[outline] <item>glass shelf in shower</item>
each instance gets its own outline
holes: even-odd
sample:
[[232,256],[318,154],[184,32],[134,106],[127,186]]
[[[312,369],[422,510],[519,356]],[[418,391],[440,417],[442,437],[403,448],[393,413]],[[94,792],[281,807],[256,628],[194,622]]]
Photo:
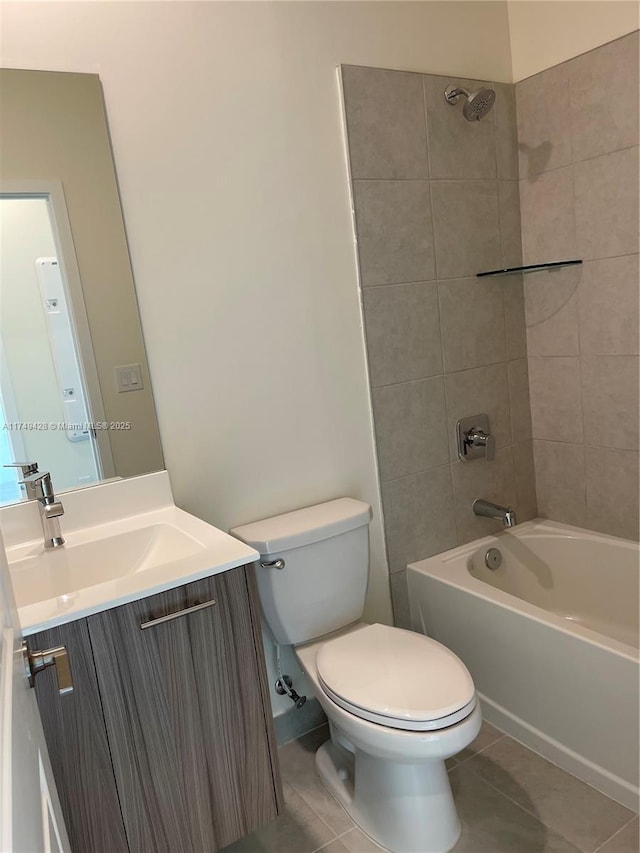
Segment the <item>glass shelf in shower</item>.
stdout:
[[538,264],[528,265],[482,272],[476,274],[477,277],[496,276],[500,276],[534,272],[553,269],[567,266],[580,265],[584,262],[580,259],[574,259]]

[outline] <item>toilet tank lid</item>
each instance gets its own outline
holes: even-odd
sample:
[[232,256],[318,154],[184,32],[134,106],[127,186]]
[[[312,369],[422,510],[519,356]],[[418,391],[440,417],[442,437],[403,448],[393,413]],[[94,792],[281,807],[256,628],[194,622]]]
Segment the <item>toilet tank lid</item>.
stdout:
[[368,524],[372,516],[371,505],[351,498],[341,498],[233,528],[229,533],[254,548],[262,555],[277,553],[310,544],[351,530]]

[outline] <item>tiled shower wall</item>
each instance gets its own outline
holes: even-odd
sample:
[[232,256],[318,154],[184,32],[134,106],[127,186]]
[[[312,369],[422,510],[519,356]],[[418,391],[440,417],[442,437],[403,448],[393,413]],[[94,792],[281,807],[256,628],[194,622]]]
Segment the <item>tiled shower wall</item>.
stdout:
[[523,247],[525,264],[570,258],[584,258],[584,266],[528,276],[525,282],[527,337],[537,493],[540,515],[628,538],[638,538],[639,434],[638,424],[639,350],[639,164],[638,153],[639,103],[639,40],[636,32],[516,84]]
[[[517,141],[514,85],[491,83],[498,96],[495,108],[480,122],[468,123],[460,107],[446,104],[443,93],[448,82],[474,89],[480,82],[343,65],[342,77],[371,389],[394,610],[398,625],[406,621],[406,564],[497,530],[499,523],[475,517],[470,507],[477,496],[515,507],[521,521],[536,515],[522,282],[520,277],[476,279],[478,272],[521,263]],[[497,444],[495,461],[458,462],[453,432],[458,418],[487,412]]]

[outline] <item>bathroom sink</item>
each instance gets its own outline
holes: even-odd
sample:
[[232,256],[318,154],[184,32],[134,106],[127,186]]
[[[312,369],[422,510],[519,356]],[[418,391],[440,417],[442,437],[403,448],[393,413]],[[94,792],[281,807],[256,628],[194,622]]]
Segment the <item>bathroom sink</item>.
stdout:
[[110,581],[197,554],[205,546],[178,528],[166,523],[158,523],[125,532],[102,536],[85,542],[81,533],[69,536],[64,547],[47,550],[40,544],[30,543],[9,553],[10,567],[16,599],[19,608],[40,601],[60,596],[69,596],[86,587]]
[[62,498],[65,508],[62,524],[65,545],[45,550],[37,509],[32,502],[0,509],[0,524],[3,528],[6,554],[23,634],[28,635],[258,560],[258,553],[247,545],[175,506],[165,471],[65,494]]

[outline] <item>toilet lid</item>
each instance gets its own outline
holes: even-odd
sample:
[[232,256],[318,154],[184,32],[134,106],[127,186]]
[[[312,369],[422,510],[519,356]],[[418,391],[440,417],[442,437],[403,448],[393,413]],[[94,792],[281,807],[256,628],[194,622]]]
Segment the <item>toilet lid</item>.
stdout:
[[396,728],[426,730],[446,727],[466,717],[476,705],[474,684],[466,667],[454,653],[436,641],[418,633],[379,624],[373,624],[326,642],[319,650],[316,662],[319,679],[327,694],[342,707],[358,716]]

